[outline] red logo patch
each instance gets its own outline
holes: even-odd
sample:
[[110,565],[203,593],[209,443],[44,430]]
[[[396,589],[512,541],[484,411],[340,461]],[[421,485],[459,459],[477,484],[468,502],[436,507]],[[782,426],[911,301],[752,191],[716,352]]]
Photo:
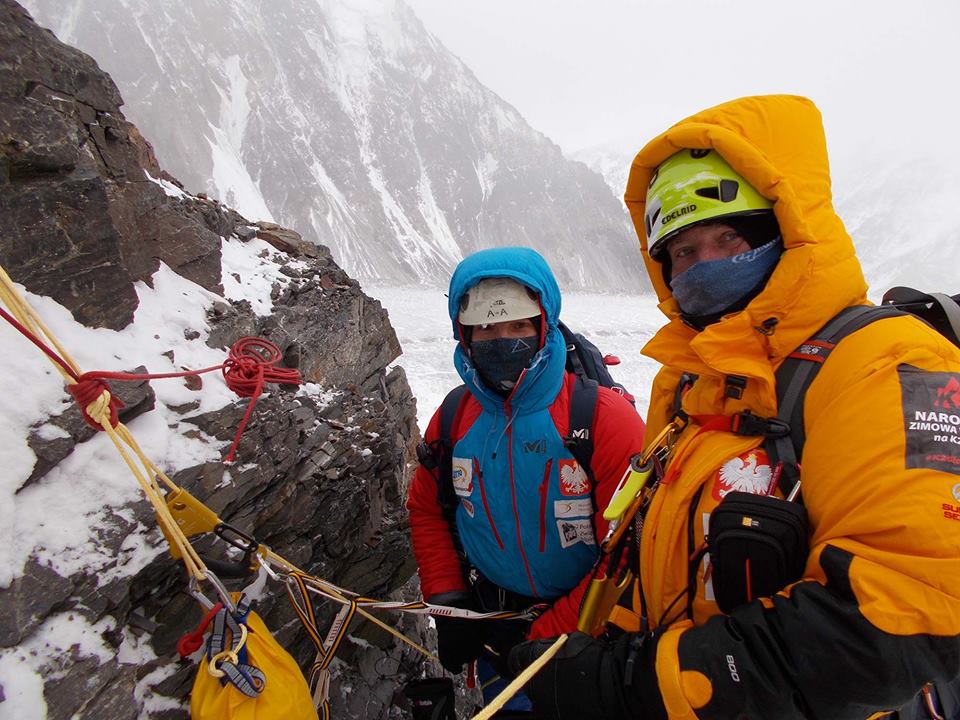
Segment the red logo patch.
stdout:
[[762,495],[768,494],[771,488],[772,474],[766,452],[759,448],[747,452],[735,457],[723,464],[716,474],[712,493],[715,500],[720,501],[728,492],[736,491]]
[[559,464],[560,486],[561,494],[567,496],[577,496],[582,495],[589,491],[590,487],[589,479],[587,475],[575,459],[560,459]]
[[955,377],[951,377],[948,383],[944,386],[937,389],[936,399],[933,406],[944,409],[956,409],[960,408],[960,383]]

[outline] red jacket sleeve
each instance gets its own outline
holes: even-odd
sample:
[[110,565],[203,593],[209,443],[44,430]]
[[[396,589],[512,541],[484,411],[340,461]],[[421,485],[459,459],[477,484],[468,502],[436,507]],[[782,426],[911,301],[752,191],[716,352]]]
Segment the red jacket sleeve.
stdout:
[[[596,484],[594,495],[596,506],[594,525],[595,536],[599,543],[606,534],[609,525],[602,515],[632,457],[643,449],[644,422],[631,404],[614,391],[600,387],[593,422],[592,432],[594,445],[591,467]],[[528,640],[550,637],[575,630],[582,602],[593,573],[588,573],[568,594],[556,600],[551,608],[533,623],[528,634]]]
[[[439,503],[436,470],[430,471],[421,464],[416,470],[408,492],[407,509],[409,514],[414,554],[418,565],[422,594],[425,599],[441,593],[467,589],[448,523],[444,517]],[[426,432],[427,443],[437,442],[439,434],[439,409],[433,415]]]

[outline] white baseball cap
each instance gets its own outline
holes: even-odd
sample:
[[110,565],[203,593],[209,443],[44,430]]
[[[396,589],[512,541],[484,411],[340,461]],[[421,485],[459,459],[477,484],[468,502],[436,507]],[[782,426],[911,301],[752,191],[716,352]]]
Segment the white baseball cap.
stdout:
[[497,277],[484,279],[467,291],[461,298],[460,303],[459,320],[461,324],[470,326],[490,324],[539,316],[541,312],[539,303],[535,293],[522,284],[510,278]]

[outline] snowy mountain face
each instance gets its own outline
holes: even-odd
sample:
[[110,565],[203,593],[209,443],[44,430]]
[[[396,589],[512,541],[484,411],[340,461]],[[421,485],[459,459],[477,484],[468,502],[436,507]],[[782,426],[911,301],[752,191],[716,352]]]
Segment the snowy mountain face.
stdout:
[[611,142],[579,150],[571,154],[574,159],[585,164],[592,170],[602,176],[618,201],[622,201],[633,157],[640,148],[630,149],[632,143],[624,142]]
[[[878,303],[887,288],[903,285],[952,294],[960,293],[960,282],[942,271],[944,267],[956,267],[960,260],[960,218],[954,210],[960,191],[960,167],[947,155],[890,156],[886,148],[842,147],[831,146],[831,164],[835,207],[852,237],[870,289],[870,298]],[[642,146],[632,147],[627,141],[592,147],[573,154],[575,158],[603,176],[616,197],[622,199],[633,158]]]
[[466,67],[426,31],[411,9],[400,0],[277,0],[266,5],[256,0],[220,0],[204,3],[179,3],[168,0],[27,0],[26,8],[61,39],[91,54],[113,76],[126,102],[126,113],[154,144],[160,163],[193,191],[205,191],[254,220],[275,220],[332,249],[335,258],[355,277],[391,283],[445,284],[455,263],[465,254],[487,246],[528,244],[544,252],[563,287],[622,288],[641,270],[627,216],[600,178],[581,164],[565,160],[558,146],[531,128],[517,112],[480,83]]

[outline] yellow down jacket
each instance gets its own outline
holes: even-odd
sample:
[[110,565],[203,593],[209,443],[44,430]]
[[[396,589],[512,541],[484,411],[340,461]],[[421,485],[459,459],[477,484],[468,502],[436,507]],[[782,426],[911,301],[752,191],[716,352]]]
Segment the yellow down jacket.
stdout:
[[[872,323],[839,343],[807,392],[804,411],[806,440],[801,460],[802,496],[810,518],[810,550],[802,579],[772,597],[759,599],[722,616],[712,596],[709,557],[700,555],[711,510],[763,457],[760,440],[723,431],[704,431],[694,420],[682,433],[667,468],[668,483],[660,487],[646,516],[641,543],[641,585],[649,623],[668,627],[657,648],[657,677],[670,718],[861,718],[908,703],[926,681],[945,681],[960,674],[960,480],[960,410],[943,390],[960,377],[960,351],[914,317],[893,317]],[[777,415],[774,371],[786,357],[844,307],[866,303],[866,285],[850,238],[833,207],[826,145],[819,112],[811,101],[790,95],[743,98],[709,109],[678,123],[643,147],[633,162],[625,196],[660,305],[669,320],[642,352],[664,365],[655,380],[647,421],[647,439],[654,437],[674,414],[674,395],[683,372],[700,376],[682,399],[682,410],[692,417],[730,415],[747,409],[766,418]],[[646,191],[654,168],[682,148],[715,149],[762,194],[772,200],[786,250],[768,283],[746,308],[698,332],[684,324],[659,267],[647,254],[643,217]],[[725,388],[728,376],[747,378],[741,398],[728,397]]]

